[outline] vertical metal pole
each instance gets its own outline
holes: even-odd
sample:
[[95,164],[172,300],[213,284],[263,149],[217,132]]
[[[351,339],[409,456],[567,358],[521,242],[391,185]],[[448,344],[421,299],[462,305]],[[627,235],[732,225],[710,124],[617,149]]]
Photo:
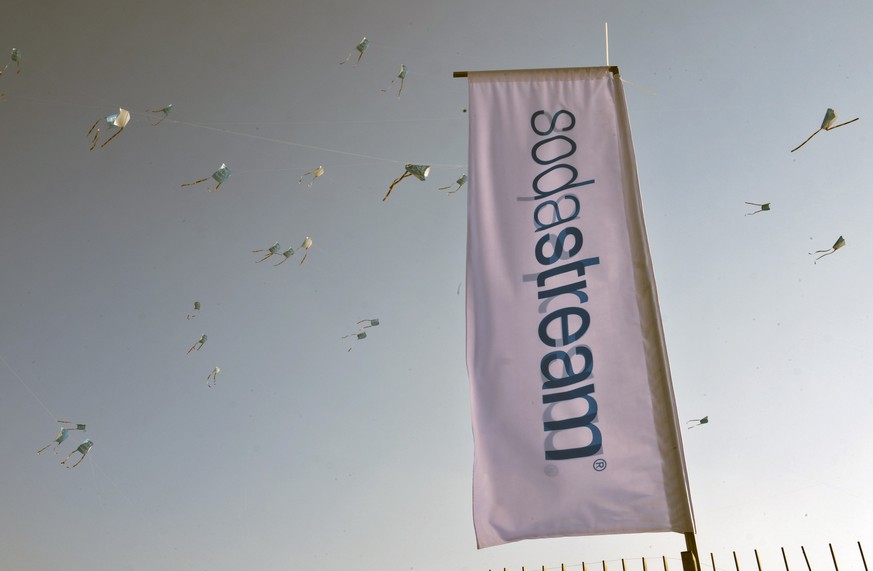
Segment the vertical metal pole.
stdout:
[[858,545],[861,556],[865,571],[869,571],[867,565],[863,550],[860,541],[858,541]]
[[680,555],[682,555],[683,571],[700,571],[699,555],[695,535],[694,533],[689,532],[684,534],[687,550]]
[[582,565],[582,571],[587,571],[587,567],[585,562],[583,560]]
[[711,559],[712,567],[713,571],[716,571],[716,565],[714,557],[714,553],[711,552]]
[[602,571],[608,571],[607,568],[607,564],[605,560],[602,560]]
[[735,563],[736,571],[740,571],[740,569],[736,552],[734,550],[733,555],[734,561]]
[[802,552],[807,565],[809,571],[812,571],[811,566],[804,547],[802,546],[801,545]]
[[627,571],[626,563],[624,559],[622,558],[621,562],[622,564],[622,571]]
[[662,559],[664,571],[669,571],[668,565],[667,561],[666,556],[662,556]]
[[645,557],[642,557],[642,563],[643,571],[648,571]]
[[566,571],[565,565],[563,562],[561,565],[561,571]]
[[786,571],[790,571],[786,553],[784,547],[782,547],[781,550]]
[[829,546],[832,557],[833,563],[834,563],[835,571],[839,571],[837,562],[832,544],[829,543]]
[[758,571],[762,571],[759,555],[757,549],[754,550],[754,551],[758,569]]

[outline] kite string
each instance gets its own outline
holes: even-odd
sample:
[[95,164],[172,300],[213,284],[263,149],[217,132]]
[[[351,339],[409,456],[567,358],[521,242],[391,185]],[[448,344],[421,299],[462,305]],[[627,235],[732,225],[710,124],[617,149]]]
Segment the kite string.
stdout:
[[[397,164],[406,164],[406,161],[387,158],[318,146],[306,144],[242,132],[229,129],[208,126],[208,125],[177,120],[168,118],[166,121],[176,124],[199,128],[219,133],[230,134],[252,139],[304,148],[312,150],[327,152],[343,155]],[[463,165],[449,164],[441,164],[437,163],[430,166],[457,167],[462,169]]]
[[23,379],[9,364],[4,357],[0,353],[0,361],[2,361],[6,367],[21,383],[48,414],[54,421],[58,418],[52,412]]

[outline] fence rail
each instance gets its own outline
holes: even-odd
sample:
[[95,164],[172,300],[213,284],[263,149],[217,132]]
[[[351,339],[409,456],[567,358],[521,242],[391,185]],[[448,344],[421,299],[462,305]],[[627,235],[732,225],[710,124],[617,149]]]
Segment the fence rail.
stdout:
[[[620,562],[622,571],[649,571],[650,562],[658,559],[653,557],[640,557],[642,558],[612,560],[608,563],[605,559],[598,563],[560,564],[560,571],[567,571],[571,568],[577,568],[581,567],[581,571],[609,571],[608,564]],[[699,561],[699,571],[781,571],[780,567],[770,565],[765,569],[758,551],[754,548],[755,564],[755,570],[750,566],[742,567],[737,552],[733,551],[733,567],[719,567],[716,563],[715,553],[709,553],[708,561]],[[804,564],[791,566],[785,547],[780,548],[782,561],[785,571],[829,571],[832,564],[834,571],[841,571],[833,544],[827,543],[830,554],[831,564],[819,565],[814,569],[805,546],[800,546]],[[851,548],[851,553],[845,552],[841,553],[840,558],[845,562],[851,559],[854,563],[851,568],[869,571],[861,541],[857,541],[857,552]],[[667,556],[661,556],[660,565],[664,571],[670,571]],[[678,558],[668,558],[676,562],[676,569],[682,569],[682,560]],[[542,565],[539,571],[557,571],[558,567],[549,567]],[[651,571],[660,571],[657,564]],[[522,566],[520,571],[529,571],[526,567]],[[504,567],[502,571],[512,571],[508,568]]]

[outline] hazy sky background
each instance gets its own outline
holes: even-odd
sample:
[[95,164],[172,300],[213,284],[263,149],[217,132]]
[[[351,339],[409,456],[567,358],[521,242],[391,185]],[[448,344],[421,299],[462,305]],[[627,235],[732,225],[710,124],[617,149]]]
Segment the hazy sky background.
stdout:
[[[679,553],[684,543],[677,533],[528,541],[476,551],[471,514],[472,437],[464,349],[465,190],[451,197],[438,190],[467,171],[467,84],[454,71],[604,65],[603,23],[610,22],[610,62],[642,90],[626,85],[647,225],[681,422],[708,414],[710,424],[683,433],[700,549],[730,570],[732,549],[751,570],[757,546],[766,568],[781,568],[780,545],[788,549],[792,568],[804,568],[799,546],[806,545],[815,570],[831,567],[828,541],[836,547],[841,569],[859,569],[858,539],[873,553],[871,411],[871,170],[873,3],[857,1],[828,4],[781,2],[432,1],[74,2],[8,0],[0,18],[0,62],[20,47],[22,72],[0,75],[0,380],[0,565],[3,569],[274,570],[309,567],[430,571],[552,567]],[[108,146],[89,152],[88,127],[120,107],[131,110],[132,122]],[[308,234],[315,242],[304,265],[259,263],[251,251],[279,243],[296,248]],[[34,453],[54,438],[59,418],[88,424],[87,434],[73,432],[58,455]],[[797,153],[788,152],[818,128],[828,106],[857,123],[817,136]],[[407,162],[433,165],[428,181],[402,181],[385,203],[380,199]],[[179,185],[211,175],[224,162],[233,172],[218,192]],[[68,471],[58,462],[87,436],[96,444],[80,467]],[[340,340],[363,318],[382,320],[364,341]],[[364,36],[372,41],[359,66],[338,65]],[[403,63],[409,68],[402,97],[383,92]],[[843,234],[847,246],[816,264],[807,252],[830,247]],[[155,128],[145,110],[171,104],[176,112]],[[297,178],[321,164],[327,171],[309,189]],[[745,201],[772,202],[772,211],[748,217]],[[219,365],[218,386],[208,389],[205,376]],[[201,351],[184,353],[205,332],[209,339]],[[203,303],[199,316],[187,321],[195,299]]]

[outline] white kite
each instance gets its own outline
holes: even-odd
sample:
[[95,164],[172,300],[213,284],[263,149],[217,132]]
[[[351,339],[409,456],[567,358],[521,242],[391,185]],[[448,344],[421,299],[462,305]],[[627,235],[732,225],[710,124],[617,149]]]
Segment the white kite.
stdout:
[[264,261],[272,256],[280,253],[281,248],[280,243],[276,242],[267,249],[262,249],[251,251],[254,253],[267,252],[263,257],[255,263],[259,263]]
[[[463,174],[455,181],[458,186],[455,190],[447,192],[449,195],[453,194],[459,191],[463,185],[467,182],[468,178],[466,174]],[[446,190],[452,187],[450,186],[441,187],[437,190]]]
[[770,211],[770,203],[762,203],[762,204],[750,202],[744,202],[747,204],[760,207],[758,208],[760,209],[750,213],[746,213],[745,216],[753,215],[765,211]]
[[819,250],[808,253],[811,255],[819,253],[824,253],[815,259],[815,263],[823,257],[830,255],[834,253],[839,249],[843,247],[846,243],[843,237],[841,235],[831,248],[827,249]]
[[303,181],[306,176],[312,175],[312,179],[310,181],[307,186],[311,188],[315,180],[316,179],[324,174],[325,170],[323,166],[319,165],[317,168],[312,171],[306,173],[300,177],[298,184],[302,184]]
[[99,119],[94,123],[86,136],[91,136],[92,131],[94,134],[90,151],[96,147],[101,128],[98,125],[102,122],[106,123],[106,129],[111,130],[117,127],[118,131],[101,144],[101,148],[104,147],[113,139],[124,130],[130,119],[130,112],[120,107],[118,112]]
[[61,464],[66,464],[67,460],[69,460],[72,455],[77,452],[81,453],[81,458],[72,466],[66,466],[69,468],[74,468],[80,464],[84,460],[85,456],[91,448],[93,446],[93,442],[89,439],[85,439],[82,443],[61,462]]
[[[213,370],[207,377],[207,386],[211,388],[215,384],[217,383],[217,376],[220,372],[220,368],[216,366]],[[211,378],[211,383],[209,382]]]
[[194,308],[195,314],[188,314],[187,317],[188,320],[195,318],[199,312],[201,308],[201,304],[199,301],[195,301],[194,304]]
[[686,422],[691,423],[693,422],[696,423],[691,426],[688,427],[689,429],[706,424],[709,422],[708,416],[705,416],[699,419],[693,419]]
[[146,112],[153,113],[160,113],[163,115],[156,123],[152,123],[153,127],[159,124],[168,117],[168,115],[172,112],[173,108],[173,104],[169,104],[163,108],[155,109],[151,109]]
[[818,133],[823,130],[828,131],[835,129],[853,122],[859,120],[859,117],[837,125],[832,125],[835,121],[836,117],[835,111],[831,108],[828,108],[820,128],[807,138],[805,141],[795,148],[790,151],[793,152],[802,147]]
[[193,344],[186,354],[190,354],[191,351],[195,350],[199,351],[203,346],[207,340],[207,334],[202,334],[198,341]]
[[208,189],[210,192],[214,190],[217,191],[221,184],[227,180],[231,174],[230,169],[223,162],[219,169],[212,174],[211,177],[207,177],[194,182],[180,185],[182,187],[193,186],[207,181],[211,178],[213,179],[218,183],[214,189]]
[[382,200],[385,201],[390,195],[394,187],[402,180],[410,176],[414,176],[421,181],[425,181],[429,173],[430,169],[430,165],[425,165],[405,164],[405,172],[399,177],[394,180],[389,187],[387,192]]
[[[359,64],[364,53],[369,46],[370,42],[365,36],[361,41],[355,48],[359,53],[355,66]],[[349,56],[339,64],[341,65],[345,63],[350,59],[354,52],[350,52]]]
[[[405,78],[407,74],[407,68],[405,64],[401,64],[400,70],[397,76],[390,82],[389,87],[394,84],[397,79],[400,79],[399,89],[397,94],[397,98],[400,98],[403,88]],[[381,92],[387,92],[389,89],[382,89]]]
[[38,455],[54,444],[54,453],[57,454],[57,447],[68,438],[70,432],[75,430],[86,431],[86,424],[73,423],[69,421],[58,421],[58,423],[65,424],[75,424],[75,427],[64,427],[60,429],[53,441],[38,451],[37,452]]

